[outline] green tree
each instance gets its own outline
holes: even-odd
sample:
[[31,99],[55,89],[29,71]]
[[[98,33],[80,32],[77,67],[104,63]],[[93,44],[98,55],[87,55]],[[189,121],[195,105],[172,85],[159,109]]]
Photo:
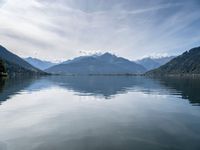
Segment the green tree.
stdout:
[[4,60],[0,60],[0,73],[6,73],[6,70],[5,65],[3,61]]

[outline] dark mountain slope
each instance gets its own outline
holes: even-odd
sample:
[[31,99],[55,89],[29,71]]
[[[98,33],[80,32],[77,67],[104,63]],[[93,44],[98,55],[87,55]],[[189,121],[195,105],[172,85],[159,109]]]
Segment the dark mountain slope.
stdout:
[[6,71],[5,64],[1,59],[0,61],[0,78],[2,76],[6,76],[7,75]]
[[173,75],[190,74],[200,74],[200,47],[197,47],[185,52],[181,55],[171,60],[171,61],[157,69],[147,72],[147,75]]
[[8,51],[7,49],[0,45],[0,59],[5,63],[6,71],[7,71],[9,75],[18,74],[45,74],[44,72],[34,67],[28,63],[18,56]]

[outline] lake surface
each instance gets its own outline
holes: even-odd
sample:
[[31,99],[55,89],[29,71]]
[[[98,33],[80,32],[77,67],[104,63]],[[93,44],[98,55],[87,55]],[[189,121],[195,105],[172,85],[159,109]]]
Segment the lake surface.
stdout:
[[155,79],[143,77],[103,76],[74,76],[69,77],[65,76],[50,76],[52,77],[19,78],[7,80],[0,80],[0,150],[134,150],[200,150],[200,80],[187,78],[165,78]]

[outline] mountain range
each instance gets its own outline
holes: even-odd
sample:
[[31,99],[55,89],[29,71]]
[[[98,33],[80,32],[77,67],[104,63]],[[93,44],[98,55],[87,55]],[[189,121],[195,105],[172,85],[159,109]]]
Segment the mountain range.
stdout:
[[158,75],[162,76],[171,75],[188,75],[194,74],[192,75],[200,74],[200,47],[197,47],[185,52],[181,55],[177,57],[176,57],[164,65],[158,68],[159,69],[152,70],[146,73],[148,75]]
[[200,74],[200,47],[197,47],[185,52],[181,55],[176,57],[174,56],[158,58],[152,58],[148,57],[134,62],[124,58],[108,53],[101,54],[88,56],[82,56],[74,58],[75,59],[65,61],[59,64],[56,64],[48,61],[44,61],[34,58],[30,57],[23,59],[7,50],[7,49],[0,45],[0,75],[7,75],[26,74],[30,75],[47,74],[46,72],[54,74],[64,74],[75,75],[73,74],[82,75],[91,75],[89,74],[98,75],[111,75],[116,74],[120,75],[127,74],[141,74],[145,73],[145,75],[157,75],[161,76],[172,75],[180,75],[185,74],[189,75],[194,74]]
[[176,57],[174,56],[165,56],[167,57],[154,58],[150,57],[146,57],[142,59],[135,61],[137,63],[145,67],[147,71],[158,68],[159,67],[165,64],[174,58]]
[[79,57],[72,59],[74,60],[69,60],[60,64],[56,65],[45,70],[45,71],[50,73],[67,74],[131,74],[144,73],[146,70],[142,65],[138,64],[127,59],[120,57],[116,57],[118,56],[109,53],[105,53],[101,55],[83,56]]
[[41,60],[36,58],[28,57],[26,58],[24,58],[24,60],[33,66],[42,70],[44,70],[51,67],[55,65],[57,65],[57,63],[55,63],[48,61]]
[[[71,63],[70,64],[78,62],[80,60],[81,60],[91,57],[92,56],[81,56],[79,57],[77,57],[71,60],[68,60],[61,63],[54,63],[50,61],[41,60],[36,58],[28,57],[23,59],[26,61],[30,64],[37,68],[42,69],[40,70],[45,70],[57,65],[63,64],[67,64]],[[167,57],[154,58],[150,57],[146,57],[142,59],[135,61],[134,62],[143,66],[146,70],[147,71],[158,68],[159,67],[165,64],[174,58],[176,57],[174,56],[165,56]],[[93,55],[92,57],[95,57],[95,55]]]
[[2,46],[0,44],[0,59],[5,65],[6,71],[9,75],[24,74],[45,74],[44,72],[40,70],[28,63],[18,56],[12,53]]

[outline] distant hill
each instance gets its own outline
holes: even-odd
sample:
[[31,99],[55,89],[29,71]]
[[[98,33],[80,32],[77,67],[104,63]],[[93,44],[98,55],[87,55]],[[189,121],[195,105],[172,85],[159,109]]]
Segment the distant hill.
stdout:
[[29,57],[28,58],[24,58],[24,60],[28,62],[30,64],[37,68],[42,69],[40,70],[44,70],[51,67],[55,65],[57,65],[57,63],[53,63],[49,61],[46,61],[35,58]]
[[157,69],[147,72],[147,75],[173,75],[190,74],[200,74],[200,47],[197,47],[185,52],[181,55],[177,57],[176,57],[166,64],[162,66]]
[[176,57],[174,56],[169,56],[167,57],[155,58],[147,57],[136,61],[136,63],[137,63],[143,66],[147,69],[147,71],[158,68],[159,67],[165,64],[174,58]]
[[1,60],[5,63],[6,71],[9,75],[20,74],[44,74],[44,72],[34,67],[30,64],[28,63],[18,56],[8,51],[7,49],[0,45],[0,60]]
[[143,73],[147,70],[142,66],[140,65],[130,61],[124,58],[120,57],[118,57],[109,53],[106,53],[101,55],[85,56],[78,57],[72,60],[69,60],[60,64],[47,69],[46,71],[51,73],[66,74],[128,74]]

